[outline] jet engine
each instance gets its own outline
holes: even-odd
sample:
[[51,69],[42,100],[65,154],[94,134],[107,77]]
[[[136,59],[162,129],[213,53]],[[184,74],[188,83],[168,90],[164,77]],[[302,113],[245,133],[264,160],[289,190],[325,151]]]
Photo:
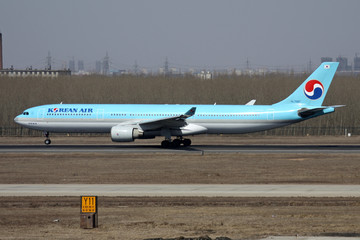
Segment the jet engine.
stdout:
[[143,131],[133,127],[129,126],[115,126],[111,128],[111,137],[112,141],[117,142],[131,142],[135,140],[133,139],[141,138],[143,135]]

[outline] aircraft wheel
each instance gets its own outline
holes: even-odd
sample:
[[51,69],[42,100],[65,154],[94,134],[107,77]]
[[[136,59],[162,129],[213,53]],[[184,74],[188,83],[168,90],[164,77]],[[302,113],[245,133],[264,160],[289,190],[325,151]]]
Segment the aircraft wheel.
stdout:
[[171,143],[169,141],[165,140],[161,142],[161,147],[164,148],[169,148]]
[[174,139],[171,144],[173,148],[177,148],[180,147],[181,141],[180,139]]
[[183,145],[186,147],[191,145],[191,140],[189,139],[184,139],[183,141]]
[[51,144],[51,140],[49,139],[47,139],[43,142],[47,145],[50,145]]

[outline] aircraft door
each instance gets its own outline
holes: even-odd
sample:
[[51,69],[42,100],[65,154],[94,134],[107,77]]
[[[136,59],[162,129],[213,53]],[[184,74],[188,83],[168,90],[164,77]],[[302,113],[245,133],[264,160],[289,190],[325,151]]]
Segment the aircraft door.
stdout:
[[270,120],[274,120],[274,111],[269,111],[268,114],[267,119]]
[[98,109],[97,112],[97,120],[103,120],[104,118],[104,109]]

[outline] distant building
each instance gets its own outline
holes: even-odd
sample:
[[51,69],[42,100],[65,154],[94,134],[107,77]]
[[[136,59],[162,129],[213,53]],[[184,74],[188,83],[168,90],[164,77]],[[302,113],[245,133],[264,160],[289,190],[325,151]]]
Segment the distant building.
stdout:
[[159,68],[158,70],[158,74],[163,75],[165,73],[164,68]]
[[69,70],[39,70],[35,69],[35,70],[30,69],[26,70],[6,69],[2,69],[4,70],[0,70],[0,76],[20,77],[53,77],[64,76],[68,75],[69,76],[71,75],[71,71]]
[[360,57],[356,56],[358,55],[356,53],[354,60],[354,71],[360,71]]
[[198,72],[198,77],[205,80],[209,80],[213,78],[213,76],[211,72],[210,71],[206,71],[205,70],[201,71],[199,74]]
[[80,71],[84,71],[84,62],[81,60],[79,60],[78,63],[78,69],[79,73]]
[[339,56],[339,57],[336,58],[336,61],[339,62],[339,66],[337,70],[340,71],[351,71],[351,66],[348,65],[348,59],[344,57]]
[[326,62],[332,62],[333,60],[333,58],[329,57],[321,57],[321,63]]
[[69,67],[70,71],[75,72],[75,60],[70,60],[69,63]]
[[101,74],[102,66],[102,65],[101,61],[96,61],[95,66],[95,73],[100,74]]
[[126,70],[117,70],[119,71],[115,71],[111,74],[114,76],[118,76],[125,75],[126,74]]

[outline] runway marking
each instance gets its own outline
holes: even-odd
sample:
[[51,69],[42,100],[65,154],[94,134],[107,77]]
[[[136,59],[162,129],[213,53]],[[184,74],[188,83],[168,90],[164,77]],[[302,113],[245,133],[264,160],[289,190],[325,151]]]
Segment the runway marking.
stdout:
[[360,197],[360,185],[324,185],[280,184],[243,184],[239,185],[235,184],[0,184],[0,196],[76,196],[87,195],[110,196],[148,197],[174,197],[178,196],[187,197]]

